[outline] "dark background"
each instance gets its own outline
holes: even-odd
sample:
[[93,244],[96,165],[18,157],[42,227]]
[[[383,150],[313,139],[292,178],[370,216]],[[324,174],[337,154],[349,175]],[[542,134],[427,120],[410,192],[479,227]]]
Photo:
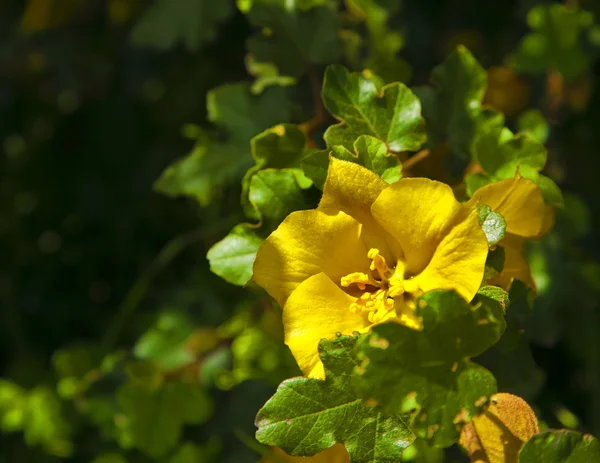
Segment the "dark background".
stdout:
[[[78,343],[102,343],[123,308],[123,301],[141,276],[151,274],[135,315],[128,317],[115,345],[127,350],[146,331],[161,307],[176,305],[186,310],[201,326],[216,326],[226,321],[246,295],[246,290],[229,285],[210,273],[205,256],[207,249],[244,218],[239,203],[240,184],[232,183],[205,209],[190,199],[171,199],[153,190],[153,184],[167,166],[190,151],[194,143],[181,135],[185,123],[207,124],[206,92],[219,84],[251,80],[244,66],[247,39],[252,30],[245,16],[237,10],[218,28],[216,38],[193,52],[179,43],[165,50],[136,46],[130,42],[130,30],[144,11],[145,3],[132,0],[130,18],[115,23],[107,12],[109,2],[92,0],[41,31],[25,33],[22,24],[26,1],[3,0],[0,4],[0,365],[2,376],[26,388],[54,382],[50,358],[57,349]],[[578,418],[577,428],[600,434],[600,318],[598,314],[600,185],[598,181],[600,134],[600,92],[596,83],[600,66],[596,60],[583,80],[590,87],[583,105],[570,104],[568,97],[552,109],[548,103],[547,75],[523,77],[530,96],[524,106],[540,108],[551,122],[548,174],[556,180],[575,206],[559,215],[548,254],[552,290],[540,296],[528,325],[528,337],[541,380],[530,392],[541,418],[554,427],[566,426],[559,411],[566,407]],[[412,68],[411,86],[427,83],[431,71],[459,42],[467,45],[485,68],[500,66],[528,30],[524,16],[537,1],[408,0],[390,24],[402,29],[406,42],[401,55]],[[213,431],[225,438],[224,451],[216,461],[241,461],[255,454],[233,434],[232,420],[251,437],[253,414],[274,389],[272,384],[251,381],[232,391],[212,390],[218,407],[211,428],[202,428],[196,436],[209,436]],[[0,435],[0,462],[46,461],[42,451],[30,448],[18,433]],[[72,461],[89,461],[104,447],[96,441],[94,428],[83,424],[74,435],[76,451]],[[201,236],[165,265],[155,263],[156,257],[168,242],[190,232]],[[600,14],[597,2],[582,2],[578,4]],[[68,10],[72,1],[55,7]],[[585,84],[575,81],[574,93]]]

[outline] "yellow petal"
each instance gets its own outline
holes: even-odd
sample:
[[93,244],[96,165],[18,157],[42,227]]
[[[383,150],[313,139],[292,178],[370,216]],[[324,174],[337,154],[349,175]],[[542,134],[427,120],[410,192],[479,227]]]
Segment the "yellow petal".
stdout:
[[488,249],[488,243],[486,237],[479,224],[477,215],[474,210],[469,215],[449,230],[447,234],[438,245],[427,267],[419,274],[405,282],[405,291],[415,294],[419,290],[425,292],[436,290],[454,290],[466,300],[470,301],[478,291],[483,278]]
[[386,258],[391,258],[397,251],[398,246],[394,239],[374,221],[371,211],[371,206],[382,191],[389,185],[373,172],[355,163],[331,157],[327,176],[319,209],[329,213],[334,213],[341,210],[353,217],[363,225],[363,238],[369,248],[378,248]]
[[529,264],[524,254],[524,238],[513,235],[506,235],[504,239],[498,244],[505,249],[505,262],[500,277],[517,279],[523,282],[535,290],[536,286],[532,276]]
[[370,325],[365,314],[355,314],[350,311],[349,306],[357,300],[341,290],[325,273],[320,273],[309,278],[301,284],[293,291],[283,309],[283,322],[285,334],[285,342],[289,347],[304,375],[317,378],[324,378],[325,374],[323,366],[318,354],[318,344],[322,338],[331,339],[338,333],[349,335],[356,331],[363,332],[367,331]]
[[341,210],[352,216],[363,224],[372,220],[371,211],[371,206],[378,196],[389,185],[373,172],[355,163],[331,157],[327,176],[319,209],[328,210]]
[[481,414],[473,418],[472,421],[463,426],[459,442],[467,451],[471,457],[471,461],[494,463],[518,463],[518,453],[523,444],[539,431],[537,419],[527,402],[519,397],[506,393],[498,393],[493,396],[487,409]]
[[289,296],[301,282],[313,275],[323,272],[338,283],[342,277],[352,272],[367,272],[370,262],[367,257],[367,250],[361,240],[361,225],[353,218],[343,212],[331,216],[319,210],[293,211],[259,248],[253,269],[253,279],[283,306]]
[[407,271],[413,274],[418,274],[425,268],[442,239],[453,226],[458,214],[464,211],[465,207],[456,200],[450,187],[442,183],[423,178],[405,178],[391,185],[382,192],[374,203],[371,209],[375,220],[388,232],[399,241],[405,257]]
[[550,205],[546,205],[545,208],[544,217],[542,227],[539,234],[536,238],[540,238],[550,231],[554,225],[555,220],[556,208]]
[[547,212],[543,197],[539,188],[533,181],[524,178],[517,174],[514,178],[492,183],[477,190],[467,205],[471,207],[475,207],[480,204],[488,205],[494,211],[503,215],[507,224],[505,232],[528,238],[537,237],[542,231]]
[[284,451],[276,447],[272,449],[272,456],[262,458],[259,463],[350,463],[349,455],[343,444],[335,444],[334,446],[311,457],[295,457],[287,455]]

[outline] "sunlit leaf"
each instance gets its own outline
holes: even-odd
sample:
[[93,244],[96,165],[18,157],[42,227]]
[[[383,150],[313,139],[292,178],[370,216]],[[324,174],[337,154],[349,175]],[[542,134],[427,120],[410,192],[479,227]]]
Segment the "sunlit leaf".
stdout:
[[416,331],[398,324],[387,324],[374,327],[372,334],[360,338],[358,343],[359,375],[356,380],[360,392],[376,400],[383,408],[391,413],[414,411],[413,431],[420,437],[438,446],[447,447],[458,439],[456,424],[467,422],[491,394],[496,393],[496,384],[492,375],[485,369],[465,359],[480,354],[496,342],[505,328],[503,309],[499,303],[483,295],[477,296],[478,302],[474,309],[453,292],[432,292],[424,295],[417,303],[417,313],[423,317],[423,331]]
[[227,236],[217,243],[208,251],[207,255],[212,271],[230,283],[242,286],[246,284],[252,276],[252,268],[259,246],[263,243],[263,238],[257,234],[256,229],[251,227],[247,224],[239,224],[233,228]]
[[331,65],[326,70],[322,93],[323,101],[329,112],[342,122],[328,128],[324,136],[328,146],[342,145],[351,151],[356,140],[362,135],[370,135],[384,142],[390,152],[417,151],[425,140],[425,130],[419,99],[402,83],[394,83],[379,89],[375,83],[360,73],[351,73],[341,65]]
[[345,336],[329,341],[323,340],[320,345],[320,356],[325,366],[326,380],[303,378],[294,378],[284,381],[273,396],[258,413],[256,423],[258,427],[257,438],[261,443],[280,447],[290,455],[309,456],[324,451],[339,442],[344,444],[348,451],[352,462],[392,462],[400,460],[402,452],[413,440],[406,417],[382,415],[375,406],[359,398],[353,392],[348,378],[357,364],[350,354],[357,337]]

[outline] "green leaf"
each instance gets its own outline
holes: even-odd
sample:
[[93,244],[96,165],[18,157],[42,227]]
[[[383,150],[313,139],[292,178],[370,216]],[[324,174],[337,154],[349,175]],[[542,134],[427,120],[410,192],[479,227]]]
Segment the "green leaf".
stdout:
[[131,40],[134,45],[150,47],[165,50],[172,48],[180,41],[192,52],[196,51],[203,45],[216,37],[217,26],[227,20],[232,12],[232,0],[223,0],[216,2],[209,0],[157,0],[145,12],[133,29],[131,36]]
[[402,34],[389,28],[388,23],[389,17],[399,10],[401,3],[397,0],[386,1],[368,0],[348,0],[346,3],[351,13],[358,19],[364,19],[368,32],[369,47],[364,66],[388,83],[400,81],[407,82],[411,75],[411,69],[407,62],[398,56],[398,52],[403,48],[405,40]]
[[488,280],[496,276],[502,272],[504,266],[505,260],[505,252],[504,247],[498,246],[494,249],[489,251],[488,254],[485,265],[484,277],[483,281],[484,283]]
[[417,303],[417,314],[423,318],[423,331],[417,331],[398,324],[387,324],[375,326],[371,334],[359,338],[357,345],[357,357],[360,361],[356,385],[361,395],[375,399],[388,413],[403,413],[414,411],[413,431],[420,437],[437,446],[446,447],[456,442],[458,435],[457,423],[468,421],[474,415],[487,397],[496,392],[496,384],[493,376],[485,369],[471,362],[467,358],[481,354],[498,340],[505,328],[503,309],[498,302],[482,294],[477,296],[473,307],[454,292],[435,291],[424,295]]
[[403,449],[410,445],[414,438],[405,417],[384,415],[375,407],[359,398],[352,392],[349,378],[356,364],[350,353],[358,339],[354,336],[340,336],[332,341],[322,340],[318,349],[326,371],[326,380],[303,378],[294,378],[284,381],[273,396],[258,413],[256,423],[258,430],[256,436],[259,442],[280,447],[290,455],[303,456],[313,455],[332,446],[337,442],[344,443],[353,463],[382,462],[400,462]]
[[492,182],[491,178],[483,174],[479,173],[474,173],[466,175],[465,180],[466,192],[469,197],[472,197],[475,192],[480,188]]
[[574,431],[560,430],[550,430],[536,434],[528,441],[524,445],[519,453],[519,463],[536,463],[540,462],[549,463],[588,463],[600,461],[600,442],[593,435],[579,433]]
[[238,7],[242,13],[246,14],[251,10],[254,5],[276,5],[283,9],[290,11],[298,10],[305,11],[320,6],[335,6],[336,0],[295,0],[291,2],[288,0],[237,0]]
[[421,87],[414,90],[423,105],[423,112],[427,125],[428,148],[434,148],[441,143],[448,141],[452,152],[465,159],[470,159],[471,147],[472,142],[477,132],[478,119],[481,115],[481,104],[487,84],[487,73],[467,49],[463,46],[459,46],[444,62],[432,70],[431,81],[433,87]]
[[201,424],[210,418],[213,408],[210,396],[196,384],[189,384],[178,382],[165,382],[163,386],[157,390],[151,390],[145,387],[130,383],[121,386],[117,392],[117,401],[125,418],[122,430],[123,435],[119,438],[129,440],[133,446],[154,459],[163,456],[177,444],[184,424]]
[[536,109],[533,109],[526,111],[519,116],[518,123],[519,132],[524,133],[540,143],[545,143],[547,140],[550,132],[550,128],[547,121],[542,112]]
[[212,200],[219,189],[231,182],[239,181],[243,174],[252,164],[249,142],[251,138],[268,128],[290,119],[290,111],[285,89],[278,87],[271,87],[259,95],[252,95],[248,84],[227,84],[212,90],[207,97],[208,118],[224,133],[219,135],[210,133],[205,130],[199,130],[196,145],[188,156],[176,161],[164,171],[153,187],[157,190],[172,197],[185,195],[193,197],[203,206],[207,206]]
[[301,374],[289,349],[281,340],[270,335],[258,327],[253,326],[248,328],[235,338],[231,346],[231,351],[233,358],[232,376],[232,384],[237,384],[249,379],[265,379],[276,385],[284,379]]
[[169,459],[169,463],[208,463],[217,461],[216,456],[217,457],[220,450],[220,444],[214,435],[208,442],[200,446],[189,442],[184,443],[179,449],[175,455]]
[[260,94],[266,88],[273,85],[285,87],[295,85],[297,80],[292,77],[280,75],[278,68],[272,63],[263,63],[259,62],[249,53],[246,58],[246,66],[248,73],[255,77],[255,80],[252,85],[251,90],[253,94]]
[[[249,218],[260,219],[257,205],[253,205],[248,196],[253,175],[264,169],[279,169],[300,167],[300,161],[304,153],[306,142],[306,137],[304,133],[297,125],[289,124],[281,124],[268,129],[251,139],[251,151],[255,164],[246,173],[242,181],[242,203]],[[301,189],[307,188],[312,185],[303,180],[297,171],[296,175],[296,182]],[[290,176],[290,172],[278,174],[269,174],[273,176],[277,175],[281,177]]]
[[430,446],[425,439],[417,438],[410,447],[403,452],[403,462],[422,463],[444,463],[444,450],[434,446]]
[[248,18],[252,25],[261,28],[261,31],[248,39],[247,48],[258,61],[273,63],[282,74],[296,78],[301,76],[311,64],[325,64],[337,61],[341,53],[341,42],[338,30],[340,26],[338,16],[334,9],[326,6],[315,7],[304,11],[286,8],[287,2],[256,2],[249,11]]
[[[399,180],[402,176],[402,166],[397,156],[393,153],[389,153],[386,144],[376,138],[366,135],[358,137],[354,144],[354,151],[356,155],[356,159],[357,163],[380,175],[382,179],[389,183]],[[333,147],[334,154],[335,154],[338,147]]]
[[328,170],[330,153],[333,154],[330,150],[324,150],[312,149],[306,151],[304,156],[301,162],[301,166],[304,173],[313,183],[318,189],[323,190]]
[[529,178],[537,184],[541,191],[543,197],[546,204],[552,205],[556,207],[564,207],[564,201],[562,192],[556,183],[551,179],[541,174],[533,175],[525,178]]
[[255,228],[250,227],[248,224],[237,224],[225,238],[211,247],[207,254],[211,271],[224,279],[230,283],[241,286],[245,285],[252,278],[252,268],[258,249],[263,242],[263,238],[259,236]]
[[[482,295],[490,299],[492,299],[498,302],[502,308],[504,312],[509,309],[510,303],[509,294],[502,289],[496,286],[482,286],[478,292],[478,294]],[[502,259],[504,259],[504,254],[502,251]],[[496,249],[504,249],[499,247]]]
[[273,230],[293,211],[312,208],[312,206],[301,185],[307,180],[301,169],[264,169],[251,177],[249,191],[249,200],[258,212],[262,222],[268,230]]
[[[513,320],[508,319],[507,328],[501,339],[493,346],[477,358],[477,362],[494,372],[499,390],[514,394],[526,400],[534,399],[544,385],[545,374],[537,365],[534,359],[528,342],[521,327]],[[512,309],[508,309],[509,315]],[[490,289],[495,287],[485,287]]]
[[513,178],[518,167],[520,173],[525,177],[533,175],[543,168],[546,162],[547,154],[544,145],[525,134],[514,135],[506,128],[495,127],[491,130],[481,132],[473,144],[473,151],[474,159],[479,163],[486,173],[495,178],[500,179]]
[[396,181],[402,178],[402,165],[397,156],[393,153],[389,153],[387,147],[383,142],[376,138],[368,135],[362,135],[353,144],[354,150],[351,152],[343,146],[338,145],[326,150],[314,150],[308,153],[302,161],[301,165],[306,176],[310,178],[319,189],[323,189],[329,165],[329,155],[334,156],[335,158],[356,163],[369,169],[381,176],[386,182],[391,183]]
[[99,349],[95,346],[89,346],[81,345],[62,349],[55,352],[52,357],[52,362],[55,370],[60,378],[71,377],[81,378],[98,364],[100,359]]
[[514,55],[510,60],[516,71],[521,73],[538,74],[544,73],[550,69],[555,69],[568,81],[579,76],[590,67],[593,56],[586,48],[582,39],[582,34],[593,25],[593,15],[585,10],[558,4],[536,6],[528,12],[528,22],[533,31],[524,37]]
[[70,423],[65,419],[60,400],[54,392],[43,386],[39,386],[28,392],[26,410],[26,417],[23,424],[23,428],[26,444],[31,445],[41,445],[47,453],[60,457],[69,457],[73,452],[73,444],[71,440],[71,435],[72,431]]
[[17,431],[22,429],[26,418],[27,396],[26,391],[16,384],[10,381],[4,380],[0,380],[0,429],[5,432]]
[[135,345],[133,351],[135,356],[140,359],[152,361],[165,370],[178,368],[191,363],[195,358],[195,352],[186,349],[186,343],[194,331],[194,327],[189,318],[186,314],[180,312],[168,311],[159,315],[156,325],[150,328],[147,332],[143,334]]
[[402,83],[393,83],[379,89],[372,80],[359,73],[352,73],[340,65],[331,65],[326,70],[322,93],[323,103],[330,113],[343,122],[328,128],[324,136],[328,146],[342,145],[351,150],[356,139],[362,135],[370,135],[384,142],[389,151],[397,153],[403,151],[417,151],[425,141],[425,130],[419,99]]
[[486,236],[490,247],[495,245],[504,238],[506,227],[506,222],[504,218],[500,213],[491,211],[490,207],[486,205],[479,205],[477,208],[479,222]]
[[127,463],[127,462],[126,458],[122,455],[118,453],[107,453],[99,456],[95,458],[92,462],[93,463]]

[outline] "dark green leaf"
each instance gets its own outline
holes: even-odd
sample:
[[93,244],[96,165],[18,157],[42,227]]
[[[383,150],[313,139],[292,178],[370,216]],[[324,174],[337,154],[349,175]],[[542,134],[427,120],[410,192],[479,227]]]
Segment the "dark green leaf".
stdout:
[[417,438],[410,447],[404,450],[402,462],[421,463],[444,463],[444,450],[441,448],[429,445],[427,441],[423,439]]
[[502,246],[498,246],[493,250],[489,251],[488,256],[486,260],[484,276],[484,283],[488,280],[498,275],[503,269],[505,261],[505,250]]
[[251,89],[253,94],[260,94],[266,88],[273,85],[284,86],[282,87],[296,85],[296,81],[293,77],[280,75],[278,68],[274,64],[257,62],[251,54],[248,54],[246,58],[246,66],[248,73],[254,76],[255,80],[252,85]]
[[233,284],[242,286],[246,284],[252,276],[252,267],[259,247],[262,243],[263,239],[257,233],[256,229],[251,227],[247,224],[239,224],[233,228],[229,234],[222,240],[217,243],[208,251],[207,255],[210,265],[211,271]]
[[[252,176],[261,170],[269,168],[276,169],[299,167],[306,143],[306,137],[304,133],[298,126],[290,124],[280,124],[267,130],[252,138],[251,143],[251,150],[252,156],[255,162],[255,166],[251,167],[246,173],[242,182],[242,202],[245,206],[247,216],[251,218],[261,218],[255,213],[254,206],[250,207],[248,196],[250,187],[250,183]],[[310,186],[305,184],[300,185],[304,188]]]
[[172,48],[180,41],[191,51],[196,51],[207,42],[215,38],[218,25],[226,20],[232,12],[232,0],[222,0],[215,2],[211,0],[157,0],[148,9],[134,27],[131,36],[131,40],[135,45],[146,46],[164,50]]
[[547,121],[541,111],[536,109],[532,109],[525,112],[519,116],[518,123],[519,132],[524,133],[528,135],[535,140],[541,143],[545,143],[549,137],[550,128]]
[[262,221],[269,230],[273,230],[282,222],[285,217],[295,210],[308,209],[312,206],[304,192],[303,187],[312,184],[304,175],[301,169],[263,169],[251,177],[249,191],[249,201],[256,208]]
[[[492,299],[498,302],[502,308],[504,312],[509,308],[510,304],[509,294],[502,289],[496,286],[482,286],[478,292],[478,294],[482,295],[490,299]],[[503,249],[499,247],[498,249]],[[502,257],[503,259],[503,252]]]
[[149,456],[156,458],[163,455],[175,446],[179,439],[184,424],[199,424],[204,422],[212,415],[212,404],[210,396],[197,385],[177,382],[167,382],[157,390],[153,390],[134,384],[126,384],[117,391],[117,400],[126,419],[122,431],[121,439],[129,440],[131,444]]
[[458,435],[457,423],[468,421],[478,410],[484,398],[496,392],[495,380],[487,370],[465,359],[482,353],[499,339],[505,327],[503,310],[499,302],[480,294],[473,308],[454,292],[438,292],[426,293],[417,303],[417,314],[423,317],[423,331],[416,331],[398,324],[387,324],[374,327],[372,333],[358,339],[359,376],[355,379],[358,390],[367,397],[375,399],[387,412],[398,413],[416,410],[413,429],[419,437],[430,440],[432,444],[445,447],[457,441]]
[[230,182],[239,180],[244,172],[252,165],[249,142],[251,138],[269,127],[289,119],[289,107],[284,88],[273,87],[266,90],[260,95],[253,95],[247,84],[232,84],[219,87],[210,92],[207,97],[208,118],[226,134],[224,138],[200,129],[195,147],[188,156],[176,161],[164,171],[153,187],[157,190],[172,197],[184,195],[194,197],[203,206],[207,206],[213,198],[218,188]]
[[528,12],[528,22],[533,31],[524,37],[512,59],[512,65],[517,71],[522,73],[541,74],[550,69],[556,69],[567,81],[579,76],[590,66],[593,55],[585,48],[582,38],[582,33],[593,25],[593,17],[591,13],[577,8],[558,4],[536,6]]
[[294,378],[284,381],[273,396],[257,414],[256,424],[259,428],[256,435],[260,443],[281,447],[290,455],[306,456],[313,455],[332,446],[337,442],[345,443],[352,463],[383,462],[401,461],[402,450],[412,443],[413,437],[405,417],[381,415],[377,408],[357,397],[352,391],[349,379],[356,364],[350,353],[358,339],[353,336],[340,337],[331,341],[322,340],[320,346],[320,355],[326,369],[326,380],[303,378]]
[[536,183],[540,189],[546,203],[553,206],[558,207],[564,207],[564,201],[562,193],[560,189],[552,179],[541,174],[539,174],[530,179]]
[[188,316],[180,312],[169,311],[159,315],[156,325],[149,329],[138,341],[135,345],[133,351],[136,357],[145,360],[150,360],[154,362],[163,369],[174,369],[191,363],[195,357],[195,353],[186,348],[186,343],[193,332],[195,328]]
[[122,455],[118,453],[108,453],[99,456],[95,458],[92,462],[93,463],[127,463],[127,462],[126,458]]
[[600,442],[594,437],[588,434],[583,434],[578,432],[565,430],[550,430],[536,434],[528,441],[524,445],[519,453],[519,463],[590,463],[600,461]]
[[404,35],[390,29],[388,23],[389,17],[398,11],[400,7],[400,1],[396,0],[383,1],[371,0],[353,0],[349,2],[351,12],[359,19],[364,19],[369,34],[368,39],[369,43],[368,52],[364,66],[388,83],[397,82],[407,82],[411,75],[411,69],[407,62],[397,55],[405,43]]
[[485,175],[478,173],[474,173],[466,175],[465,180],[466,191],[468,196],[472,197],[476,190],[490,183],[492,179]]
[[283,75],[287,75],[295,78],[301,76],[311,64],[324,64],[337,61],[341,53],[341,43],[338,30],[340,26],[338,16],[332,8],[321,6],[304,11],[290,9],[282,2],[255,2],[247,16],[251,24],[262,30],[247,40],[247,48],[258,61],[274,63]]
[[324,103],[329,112],[343,123],[329,127],[325,134],[325,139],[329,147],[342,144],[349,150],[353,150],[355,140],[362,135],[370,135],[384,142],[390,152],[417,151],[425,140],[424,120],[421,116],[421,105],[416,96],[404,85],[400,83],[391,84],[379,89],[373,81],[358,73],[351,73],[341,65],[331,65],[326,70],[322,93]]
[[507,328],[500,341],[477,358],[477,362],[494,372],[498,385],[499,390],[514,394],[526,400],[530,400],[536,397],[544,383],[545,375],[541,369],[537,366],[522,328],[513,320],[508,320]]
[[312,180],[313,183],[318,189],[323,190],[328,171],[329,163],[330,150],[321,150],[313,149],[307,151],[301,162],[301,166],[303,171],[308,178]]
[[471,145],[476,133],[478,120],[481,114],[481,104],[487,84],[487,73],[465,47],[459,46],[444,62],[432,71],[431,80],[433,87],[421,87],[415,90],[423,105],[423,113],[427,126],[428,147],[433,148],[447,140],[452,151],[464,159],[470,159]]

